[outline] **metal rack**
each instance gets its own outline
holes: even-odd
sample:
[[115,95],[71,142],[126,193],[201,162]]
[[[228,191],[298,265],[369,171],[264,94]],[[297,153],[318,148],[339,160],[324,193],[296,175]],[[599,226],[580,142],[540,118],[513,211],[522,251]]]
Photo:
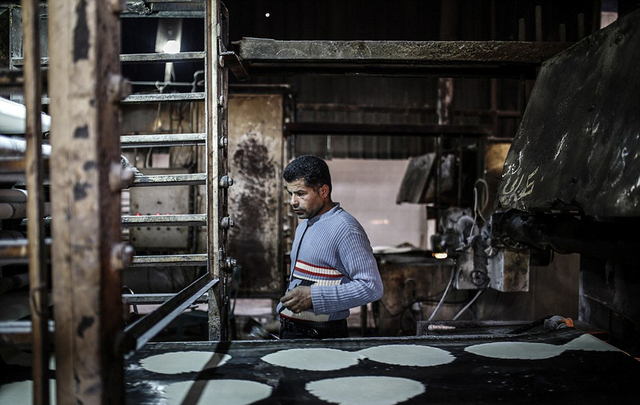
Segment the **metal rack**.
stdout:
[[[120,14],[126,17],[145,16],[125,11],[125,2],[89,0],[50,0],[45,9],[49,26],[49,56],[40,58],[39,27],[43,7],[35,0],[24,0],[22,4],[23,56],[12,58],[12,72],[23,69],[23,81],[13,77],[12,83],[24,83],[24,101],[27,108],[27,150],[24,159],[3,160],[0,165],[2,172],[18,178],[26,171],[28,240],[1,244],[1,259],[29,261],[31,322],[0,324],[0,342],[30,344],[34,353],[34,404],[49,403],[49,350],[55,336],[57,403],[124,403],[124,357],[143,345],[193,303],[207,299],[209,310],[209,337],[213,340],[226,340],[226,277],[221,271],[233,268],[234,260],[226,256],[226,243],[229,220],[227,209],[227,189],[233,182],[228,176],[226,131],[227,119],[227,68],[221,55],[226,54],[228,12],[218,0],[175,2],[199,4],[203,10],[193,15],[203,18],[207,48],[202,52],[189,52],[175,55],[163,54],[120,55]],[[203,101],[205,105],[205,129],[203,133],[120,136],[119,104],[170,102],[174,101]],[[198,93],[147,95],[129,95],[131,86],[120,74],[120,63],[172,62],[205,59],[205,91]],[[206,254],[147,256],[135,256],[132,248],[121,242],[121,227],[159,223],[167,225],[206,226],[208,238]],[[203,187],[206,200],[206,213],[159,216],[120,216],[121,189],[131,187],[167,186],[190,185]],[[120,146],[126,147],[159,146],[204,146],[207,165],[203,173],[135,177],[133,172],[120,164]],[[129,267],[158,267],[193,265],[206,266],[207,272],[177,294],[121,295],[121,273]],[[52,152],[49,163],[52,209],[50,242],[45,244],[44,196],[43,190],[45,166],[41,150],[40,108],[48,103],[53,120],[51,135]],[[136,302],[163,303],[158,309],[125,328],[122,305]],[[42,97],[41,66],[46,66],[49,78],[48,97]],[[55,309],[55,323],[50,320],[47,296],[51,290]],[[52,289],[47,284],[49,268],[47,258],[50,243]],[[153,0],[147,3],[170,3]],[[95,383],[103,388],[94,390]]]

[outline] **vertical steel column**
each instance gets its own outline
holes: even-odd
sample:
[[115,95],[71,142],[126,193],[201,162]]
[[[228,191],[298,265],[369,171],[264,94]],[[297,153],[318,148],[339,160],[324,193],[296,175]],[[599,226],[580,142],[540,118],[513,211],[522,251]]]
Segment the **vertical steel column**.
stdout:
[[48,323],[47,276],[46,259],[44,245],[44,209],[41,117],[41,99],[42,91],[40,61],[39,4],[38,0],[22,0],[24,72],[24,96],[26,108],[26,156],[27,214],[28,219],[27,228],[29,243],[30,308],[32,325],[33,375],[33,403],[37,405],[49,404],[50,400],[48,368],[49,360]]
[[119,54],[120,48],[120,27],[118,15],[125,3],[119,0],[49,0],[49,34],[50,48],[49,93],[51,97],[52,128],[51,133],[52,152],[51,165],[53,295],[56,326],[55,336],[57,389],[57,405],[76,404],[124,404],[124,386],[123,359],[120,344],[123,328],[120,273],[125,247],[120,244],[120,193],[127,175],[120,163],[119,101],[127,94],[127,87],[120,74]]
[[[220,109],[224,107],[225,100],[223,92],[222,79],[222,70],[219,64],[219,51],[220,35],[222,28],[219,20],[220,12],[220,5],[218,0],[206,0],[205,35],[206,50],[205,63],[205,84],[206,88],[205,107],[205,123],[207,159],[207,182],[206,186],[207,204],[207,235],[208,269],[212,278],[221,278],[220,265],[225,252],[219,250],[221,240],[220,229],[220,165],[219,156],[220,144]],[[220,283],[209,292],[208,318],[209,322],[209,340],[224,340],[224,326],[221,321],[222,294],[223,290]]]

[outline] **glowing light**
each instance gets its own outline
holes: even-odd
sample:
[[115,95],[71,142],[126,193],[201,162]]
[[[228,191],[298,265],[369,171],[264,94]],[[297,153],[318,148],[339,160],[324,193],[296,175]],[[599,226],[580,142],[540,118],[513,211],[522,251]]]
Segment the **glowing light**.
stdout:
[[171,54],[175,54],[180,52],[180,44],[175,40],[168,40],[164,46],[163,48],[163,52],[166,53]]
[[433,253],[432,256],[437,259],[446,259],[448,257],[447,254],[448,253]]
[[388,225],[390,221],[387,219],[375,219],[371,221],[372,226],[373,225]]
[[270,13],[266,12],[268,13],[265,13],[265,17],[268,18],[270,17]]

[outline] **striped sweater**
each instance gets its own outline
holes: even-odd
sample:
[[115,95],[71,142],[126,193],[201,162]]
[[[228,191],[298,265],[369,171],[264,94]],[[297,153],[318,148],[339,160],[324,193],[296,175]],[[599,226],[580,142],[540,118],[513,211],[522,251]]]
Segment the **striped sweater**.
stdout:
[[288,290],[301,286],[311,286],[312,308],[297,315],[285,308],[280,316],[295,319],[320,322],[343,319],[349,316],[349,309],[378,300],[382,297],[383,287],[377,265],[367,235],[357,220],[336,203],[335,207],[323,214],[301,222],[298,226],[291,252],[291,276]]

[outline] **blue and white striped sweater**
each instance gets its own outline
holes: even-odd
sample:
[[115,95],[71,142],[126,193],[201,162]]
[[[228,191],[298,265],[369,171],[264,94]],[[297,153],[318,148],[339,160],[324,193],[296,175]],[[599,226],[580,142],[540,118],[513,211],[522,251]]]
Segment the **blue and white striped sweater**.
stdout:
[[288,290],[300,285],[311,286],[313,308],[297,315],[286,309],[281,312],[281,316],[300,320],[317,321],[337,320],[346,318],[349,314],[349,309],[378,300],[382,297],[383,290],[382,283],[375,259],[366,233],[356,219],[344,210],[336,203],[335,207],[320,216],[303,221],[298,225],[291,253],[291,269],[292,275]]

